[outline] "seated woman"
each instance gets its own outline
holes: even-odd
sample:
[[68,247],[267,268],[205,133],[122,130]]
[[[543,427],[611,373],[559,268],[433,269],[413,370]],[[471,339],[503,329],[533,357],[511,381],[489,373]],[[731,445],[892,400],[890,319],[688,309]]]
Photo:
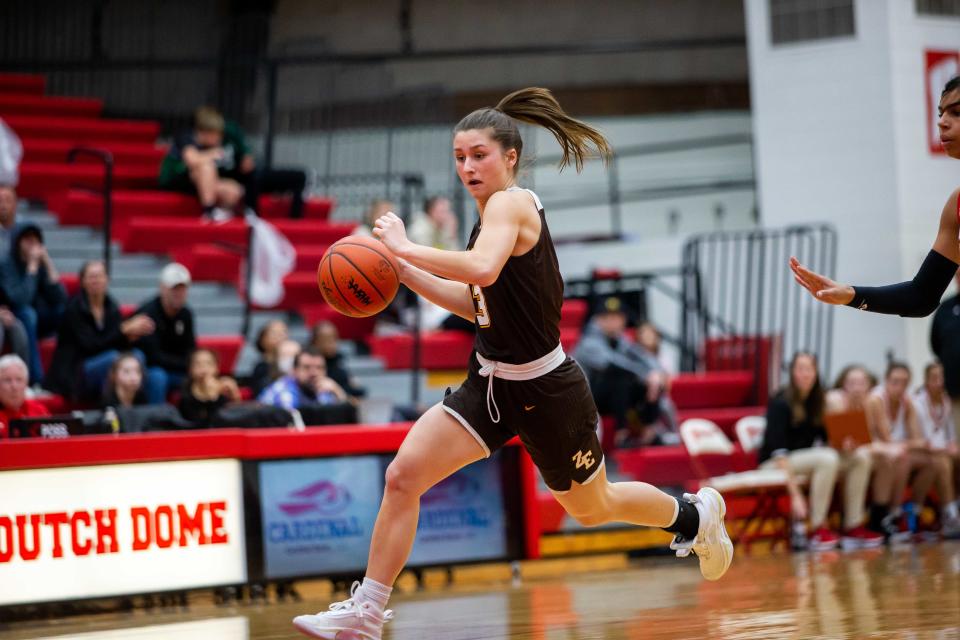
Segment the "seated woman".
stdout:
[[[843,548],[875,547],[882,543],[883,537],[862,527],[864,506],[871,465],[870,454],[862,448],[854,449],[851,442],[842,455],[825,444],[827,440],[823,422],[825,395],[820,382],[815,355],[798,351],[791,360],[789,384],[772,397],[767,408],[767,424],[759,456],[762,469],[782,469],[786,474],[793,516],[799,524],[809,517],[809,528],[814,530],[807,543],[812,550],[828,550],[837,547],[839,537],[827,527],[827,516],[839,472],[845,472]],[[800,487],[799,476],[809,476],[809,504]]]
[[[58,331],[58,339],[51,366],[44,380],[44,387],[73,400],[99,400],[108,372],[121,351],[129,350],[132,342],[153,332],[156,326],[149,317],[139,314],[125,320],[121,318],[119,306],[107,291],[109,281],[103,261],[93,260],[84,264],[79,271],[80,290],[68,303]],[[143,362],[143,354],[134,350],[135,355]]]
[[119,355],[111,367],[101,403],[101,408],[114,407],[112,408],[130,407],[147,404],[147,398],[143,383],[144,379],[144,370],[141,362],[136,355],[130,352],[126,352]]
[[226,405],[240,400],[240,392],[236,382],[231,377],[219,375],[219,362],[215,353],[207,349],[198,349],[190,356],[188,374],[179,403],[179,409],[182,416],[197,427],[210,427],[215,425],[217,413]]
[[259,332],[254,346],[261,355],[261,360],[255,365],[251,377],[251,386],[255,396],[272,383],[276,377],[276,359],[278,346],[289,339],[288,326],[281,320],[272,320],[264,325]]
[[873,443],[870,448],[872,460],[871,502],[868,528],[874,531],[884,532],[884,521],[894,504],[894,491],[898,484],[898,475],[904,473],[904,450],[885,441],[881,433],[884,423],[883,404],[870,393],[877,383],[876,378],[863,366],[853,363],[842,370],[835,381],[834,386],[826,395],[826,409],[828,413],[864,412]]
[[[958,452],[950,398],[945,394],[943,366],[938,362],[934,362],[927,365],[924,372],[924,384],[912,396],[922,434],[930,453],[932,465],[935,471],[936,488],[941,508],[941,534],[947,538],[960,537],[960,515],[956,498],[954,479],[954,472],[958,456]],[[912,493],[915,500],[922,501],[926,496],[920,494],[924,489],[915,482]]]

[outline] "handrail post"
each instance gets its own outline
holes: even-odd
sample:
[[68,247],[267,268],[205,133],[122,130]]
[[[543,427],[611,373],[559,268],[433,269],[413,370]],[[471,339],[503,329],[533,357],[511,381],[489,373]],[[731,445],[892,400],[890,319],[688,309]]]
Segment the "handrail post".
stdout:
[[112,153],[107,150],[93,147],[75,146],[68,151],[66,162],[70,164],[74,163],[78,155],[85,154],[97,157],[103,162],[105,169],[102,194],[104,203],[103,208],[103,259],[106,272],[109,278],[111,271],[112,188],[112,181],[114,161]]

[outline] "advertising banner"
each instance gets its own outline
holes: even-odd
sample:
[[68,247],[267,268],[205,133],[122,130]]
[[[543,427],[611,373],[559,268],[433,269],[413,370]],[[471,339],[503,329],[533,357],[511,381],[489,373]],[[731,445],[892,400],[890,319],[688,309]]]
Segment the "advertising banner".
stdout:
[[422,498],[417,535],[409,563],[414,566],[504,558],[507,554],[507,531],[501,478],[500,453],[490,458],[481,460],[459,471],[428,491]]
[[74,599],[240,583],[247,580],[240,462],[233,460],[196,461],[112,465],[0,472],[0,605]]
[[260,464],[260,479],[265,573],[268,578],[276,578],[363,570],[365,566],[373,527],[382,497],[383,477],[379,456],[362,456],[322,459],[267,462]]

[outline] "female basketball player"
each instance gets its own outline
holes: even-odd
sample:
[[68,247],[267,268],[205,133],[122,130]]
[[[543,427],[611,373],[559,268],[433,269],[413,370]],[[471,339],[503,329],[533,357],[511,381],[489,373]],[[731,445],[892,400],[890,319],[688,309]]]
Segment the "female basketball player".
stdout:
[[[921,317],[929,315],[936,309],[960,262],[960,206],[958,202],[959,189],[953,192],[942,210],[938,233],[932,249],[911,281],[879,287],[865,287],[840,284],[809,270],[792,257],[790,262],[796,281],[819,300],[826,303],[851,306],[863,310],[909,317]],[[960,75],[947,82],[942,92],[938,112],[941,143],[949,157],[960,159]]]
[[608,483],[605,475],[603,454],[596,435],[597,411],[582,371],[558,344],[563,283],[541,203],[533,192],[515,186],[523,147],[516,121],[543,126],[556,136],[564,152],[561,168],[572,160],[579,172],[591,146],[605,157],[612,153],[602,134],[567,115],[547,89],[529,88],[509,94],[494,108],[483,108],[466,116],[454,129],[453,152],[459,178],[476,201],[480,216],[465,252],[447,251],[410,243],[401,220],[391,212],[377,220],[374,233],[402,262],[401,281],[422,296],[477,325],[477,336],[466,382],[416,422],[387,470],[384,496],[373,533],[364,583],[355,585],[348,600],[331,605],[329,611],[298,617],[293,622],[304,634],[327,639],[379,639],[383,623],[393,616],[385,607],[393,584],[410,554],[417,527],[420,498],[428,489],[457,470],[492,453],[517,434],[559,502],[583,525],[593,526],[614,520],[662,528],[676,535],[671,546],[681,557],[696,553],[705,578],[717,581],[731,564],[733,549],[724,526],[725,504],[717,492],[709,488],[678,500],[648,484],[637,482]]

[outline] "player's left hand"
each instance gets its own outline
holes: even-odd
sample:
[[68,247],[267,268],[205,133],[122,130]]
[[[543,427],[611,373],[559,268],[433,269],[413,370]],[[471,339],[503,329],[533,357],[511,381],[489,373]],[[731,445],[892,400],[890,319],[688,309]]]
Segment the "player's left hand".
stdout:
[[853,300],[855,293],[852,287],[838,283],[810,270],[800,263],[795,257],[791,257],[789,263],[795,277],[796,282],[805,288],[818,300],[829,304],[842,305],[847,304]]
[[406,235],[404,223],[397,215],[392,212],[388,212],[376,220],[373,230],[374,236],[381,240],[387,248],[397,256],[403,255],[404,250],[410,242]]

